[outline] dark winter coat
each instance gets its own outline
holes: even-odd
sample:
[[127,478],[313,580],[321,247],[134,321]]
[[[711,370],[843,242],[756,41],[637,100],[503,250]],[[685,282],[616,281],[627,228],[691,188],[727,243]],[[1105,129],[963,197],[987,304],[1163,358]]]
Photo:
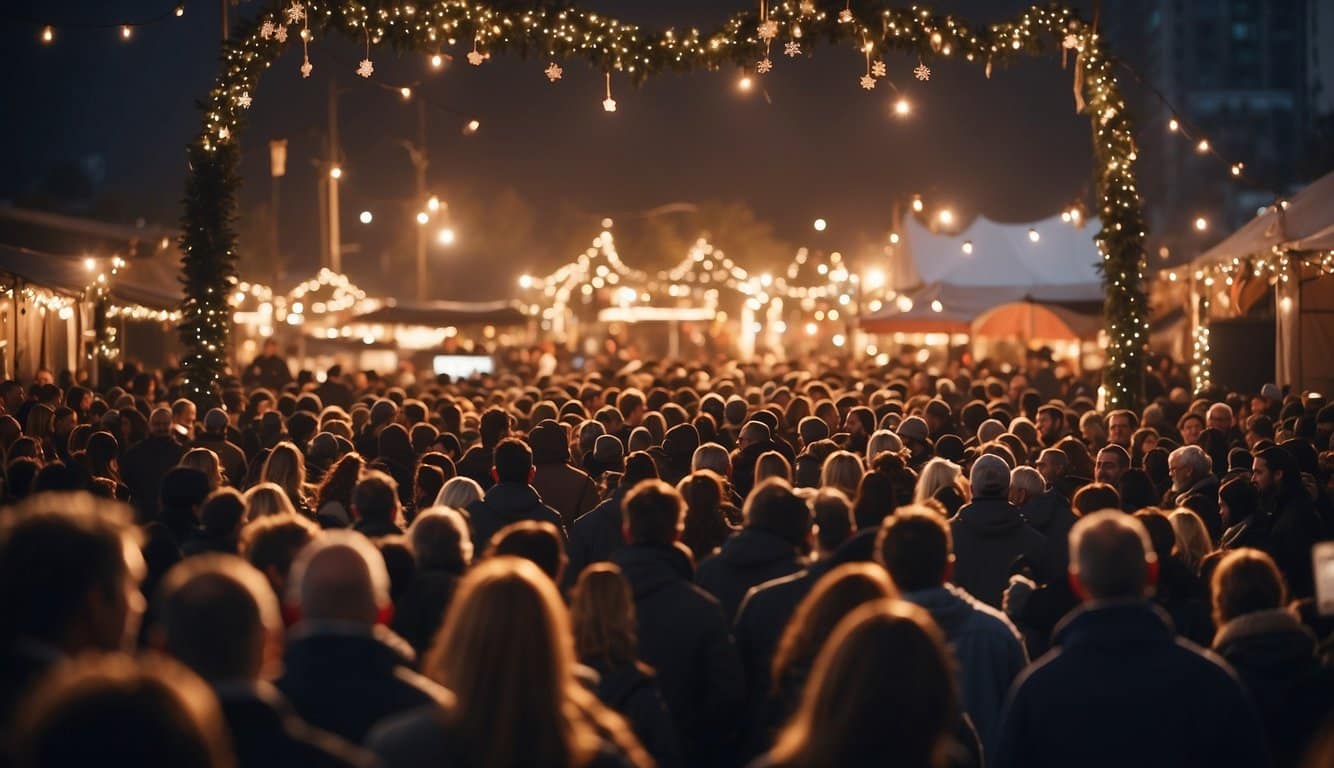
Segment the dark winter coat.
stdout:
[[120,463],[122,480],[130,491],[132,504],[141,522],[156,520],[159,516],[161,484],[166,473],[178,464],[186,449],[170,436],[149,436],[128,449]]
[[570,530],[568,550],[569,560],[566,571],[567,585],[573,585],[579,574],[590,564],[609,560],[616,551],[625,545],[621,504],[628,491],[626,487],[618,487],[610,497],[576,520]]
[[1100,605],[1088,605],[1069,615],[1057,629],[1054,648],[1019,676],[1005,710],[991,764],[1000,768],[1065,768],[1069,766],[1120,768],[1250,768],[1268,765],[1258,714],[1234,672],[1219,658],[1188,641],[1174,637],[1168,617],[1145,601],[1113,601]]
[[276,684],[301,717],[314,726],[331,732],[360,745],[373,725],[387,717],[420,707],[452,699],[452,695],[430,680],[412,671],[413,651],[403,639],[382,628],[360,631],[342,626],[298,626],[284,653],[284,673]]
[[745,528],[724,542],[719,551],[701,562],[696,573],[696,583],[718,599],[730,624],[742,600],[749,589],[767,581],[794,573],[804,566],[805,562],[791,542],[770,531],[753,526]]
[[614,666],[590,662],[588,666],[599,675],[595,691],[600,701],[626,718],[638,739],[660,768],[671,768],[682,765],[682,758],[674,724],[653,671],[639,664],[625,664]]
[[683,548],[659,546],[626,546],[612,556],[632,588],[636,609],[640,658],[658,672],[663,695],[673,716],[687,766],[726,765],[736,722],[737,709],[745,694],[740,662],[719,601],[693,583],[690,556]]
[[[438,707],[425,707],[403,714],[378,725],[366,740],[366,746],[379,757],[384,768],[464,768],[479,765],[479,755],[463,753],[458,739],[452,738],[445,711]],[[633,768],[633,764],[611,741],[604,741],[598,753],[581,768]],[[516,733],[514,738],[522,738],[522,734]]]
[[509,524],[524,520],[551,522],[565,538],[565,529],[559,514],[544,502],[535,490],[527,484],[505,482],[497,484],[488,489],[483,498],[472,503],[468,507],[472,540],[477,552],[483,552],[495,534]]
[[467,450],[456,466],[458,475],[474,479],[484,491],[495,484],[492,473],[494,458],[494,446],[488,447],[476,445]]
[[363,767],[377,765],[373,755],[332,734],[312,727],[301,720],[277,690],[267,684],[247,685],[229,685],[215,688],[237,759],[237,768],[294,768],[299,765],[314,768],[347,768],[353,766]]
[[408,642],[419,656],[426,651],[443,622],[444,615],[456,590],[460,575],[444,570],[418,568],[405,592],[396,603],[391,628]]
[[1317,661],[1315,636],[1290,611],[1279,609],[1243,615],[1223,625],[1214,639],[1213,649],[1233,666],[1252,696],[1259,710],[1275,768],[1286,768],[1297,765],[1304,750],[1324,719],[1334,708],[1334,673]]
[[925,609],[942,631],[958,663],[959,686],[964,708],[970,717],[984,745],[993,746],[1005,699],[1012,683],[1029,662],[1019,632],[1003,613],[979,601],[958,587],[947,584],[940,587],[903,594],[903,598]]
[[975,597],[993,607],[1000,608],[1003,593],[1016,562],[1022,558],[1035,570],[1039,581],[1045,581],[1046,539],[1023,520],[1017,508],[1003,498],[976,498],[959,512],[950,522],[956,561],[953,582]]
[[1311,547],[1320,539],[1323,523],[1315,511],[1313,501],[1302,492],[1294,492],[1289,498],[1265,503],[1265,508],[1270,511],[1269,552],[1286,579],[1293,598],[1310,597],[1314,592]]
[[1217,544],[1223,533],[1223,525],[1219,509],[1218,496],[1220,481],[1215,475],[1210,474],[1183,492],[1174,492],[1170,490],[1166,493],[1163,502],[1163,507],[1169,509],[1180,507],[1188,508],[1197,513],[1205,525],[1213,542]]

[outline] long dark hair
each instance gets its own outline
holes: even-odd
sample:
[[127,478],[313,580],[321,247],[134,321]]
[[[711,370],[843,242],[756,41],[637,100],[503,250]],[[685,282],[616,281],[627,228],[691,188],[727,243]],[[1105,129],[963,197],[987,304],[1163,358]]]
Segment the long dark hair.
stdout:
[[680,540],[692,550],[696,563],[706,557],[726,540],[735,531],[727,521],[721,506],[724,499],[724,492],[721,478],[711,470],[699,470],[679,481],[677,488],[687,505],[683,529]]
[[350,512],[352,494],[365,463],[358,453],[348,453],[339,459],[326,473],[316,492],[316,512],[328,502],[339,502]]

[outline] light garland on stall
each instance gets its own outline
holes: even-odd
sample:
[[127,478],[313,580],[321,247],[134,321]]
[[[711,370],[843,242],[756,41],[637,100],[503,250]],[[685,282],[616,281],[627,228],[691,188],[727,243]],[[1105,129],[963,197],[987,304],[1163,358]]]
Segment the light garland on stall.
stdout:
[[[231,229],[238,179],[235,143],[246,107],[263,71],[283,53],[286,26],[299,6],[305,48],[330,26],[360,41],[369,32],[370,42],[437,55],[442,40],[470,40],[481,57],[504,51],[538,54],[543,62],[581,57],[607,75],[621,71],[637,84],[658,73],[750,66],[765,54],[769,41],[760,37],[761,22],[754,10],[737,14],[716,29],[651,32],[599,13],[570,6],[542,6],[527,10],[502,10],[474,0],[440,0],[392,5],[316,0],[262,13],[249,28],[222,46],[223,68],[205,103],[202,135],[192,151],[183,243],[187,291],[181,338],[191,352],[183,360],[189,397],[208,397],[225,368],[227,317],[216,300],[234,284],[235,236]],[[1148,334],[1144,285],[1144,223],[1133,171],[1136,152],[1125,104],[1102,35],[1069,7],[1029,8],[1014,21],[976,27],[923,8],[902,9],[869,2],[831,14],[811,1],[784,1],[767,6],[765,19],[791,29],[793,38],[832,41],[916,54],[918,78],[929,77],[928,59],[955,56],[987,66],[1054,49],[1075,48],[1076,103],[1091,119],[1094,152],[1098,162],[1097,189],[1107,328],[1110,337],[1104,383],[1108,408],[1133,407],[1142,399],[1144,355]]]

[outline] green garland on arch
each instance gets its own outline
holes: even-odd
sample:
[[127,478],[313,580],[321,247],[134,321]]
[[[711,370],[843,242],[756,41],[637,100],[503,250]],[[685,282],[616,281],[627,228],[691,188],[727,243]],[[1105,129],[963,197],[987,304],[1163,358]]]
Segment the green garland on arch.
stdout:
[[[298,3],[306,17],[289,21],[290,0],[283,0],[222,46],[222,70],[204,105],[204,128],[191,149],[189,189],[207,194],[189,196],[184,221],[186,296],[181,336],[189,351],[184,363],[190,397],[205,397],[225,369],[227,316],[215,304],[234,280],[234,236],[230,230],[238,185],[235,142],[261,75],[289,45],[301,46],[303,27],[312,46],[331,28],[360,43],[366,39],[398,50],[434,54],[450,43],[473,47],[484,54],[507,52],[553,60],[583,59],[599,71],[622,74],[637,83],[664,72],[714,71],[726,65],[751,69],[770,56],[770,44],[761,38],[759,10],[736,14],[715,29],[650,30],[565,3],[490,3],[479,0],[387,0],[383,2],[308,0]],[[768,19],[778,23],[777,46],[794,39],[806,50],[817,42],[844,44],[876,57],[891,51],[917,55],[922,61],[955,56],[990,68],[1016,58],[1053,52],[1075,57],[1077,98],[1090,119],[1096,171],[1106,328],[1109,338],[1103,381],[1107,408],[1139,407],[1147,338],[1147,301],[1143,285],[1145,225],[1133,170],[1136,154],[1130,121],[1102,35],[1071,9],[1058,4],[1030,8],[1012,21],[980,27],[918,7],[896,9],[883,0],[804,2],[781,0],[769,4]]]

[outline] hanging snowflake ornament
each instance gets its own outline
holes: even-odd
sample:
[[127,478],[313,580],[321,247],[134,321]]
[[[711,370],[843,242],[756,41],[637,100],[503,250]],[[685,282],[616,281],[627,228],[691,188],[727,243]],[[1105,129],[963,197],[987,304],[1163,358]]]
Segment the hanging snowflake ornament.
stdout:
[[796,41],[788,41],[784,47],[784,54],[790,57],[795,57],[801,55],[801,45]]
[[602,103],[605,111],[610,113],[617,111],[617,102],[612,98],[611,89],[611,75],[609,71],[606,75],[606,98]]
[[919,63],[913,71],[914,77],[920,81],[928,81],[931,76],[931,70],[923,63]]
[[237,99],[237,105],[244,109],[250,109],[252,102],[252,98],[247,92],[243,92]]
[[552,62],[544,71],[545,74],[551,82],[555,82],[561,79],[563,75],[563,69],[556,63]]
[[308,78],[313,70],[313,66],[307,58],[300,67],[300,71],[303,78]]
[[1064,37],[1062,45],[1066,49],[1081,49],[1082,47],[1078,36],[1073,33],[1069,33]]
[[274,38],[280,43],[285,43],[288,37],[288,32],[287,27],[279,25],[274,29]]
[[372,61],[368,58],[362,60],[359,64],[356,70],[356,74],[364,78],[370,78],[374,72],[374,66]]
[[862,88],[866,90],[873,90],[876,86],[876,82],[875,78],[868,74],[861,77],[859,82]]
[[259,33],[262,39],[267,40],[274,36],[275,26],[270,20],[265,20],[261,26]]
[[289,7],[285,9],[285,14],[289,24],[294,24],[305,19],[307,14],[304,5],[299,2],[293,2]]
[[840,12],[838,18],[839,22],[845,24],[853,22],[853,14],[851,10],[846,8]]
[[887,65],[882,61],[877,61],[872,64],[871,69],[872,75],[878,78],[886,77],[887,73]]
[[777,20],[770,19],[760,23],[757,28],[757,33],[760,39],[767,42],[777,38],[779,27]]
[[761,74],[765,74],[771,71],[773,67],[772,61],[766,57],[758,62],[755,68],[757,73]]

